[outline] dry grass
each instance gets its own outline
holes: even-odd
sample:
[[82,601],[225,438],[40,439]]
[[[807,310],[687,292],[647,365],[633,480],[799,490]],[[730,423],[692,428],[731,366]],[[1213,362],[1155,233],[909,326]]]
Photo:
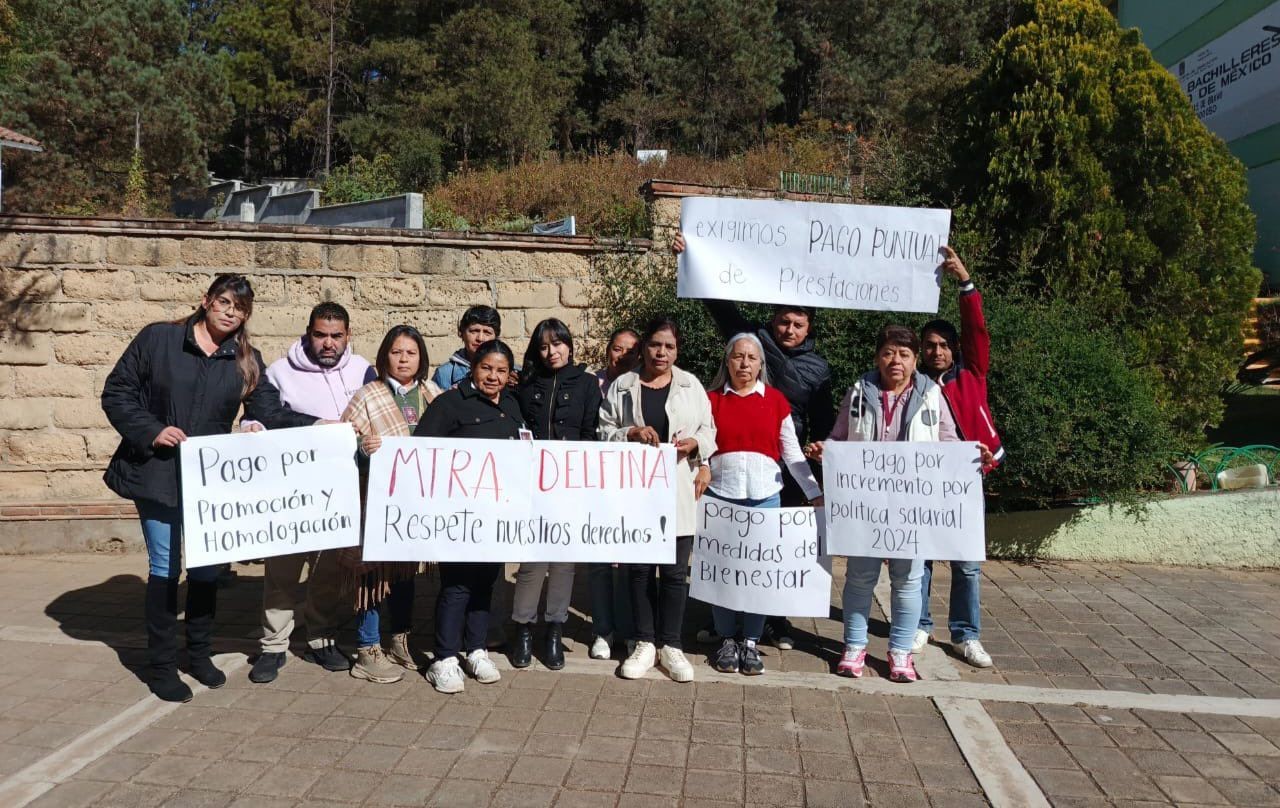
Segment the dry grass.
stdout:
[[532,222],[576,216],[579,234],[607,237],[635,237],[648,235],[645,207],[637,189],[650,178],[715,185],[777,188],[779,171],[846,174],[847,162],[836,142],[796,139],[788,142],[763,145],[734,158],[717,160],[674,154],[663,165],[641,164],[628,154],[614,154],[564,158],[552,157],[525,162],[510,169],[484,169],[458,173],[428,195],[427,205],[438,214],[458,216],[474,229],[508,229]]

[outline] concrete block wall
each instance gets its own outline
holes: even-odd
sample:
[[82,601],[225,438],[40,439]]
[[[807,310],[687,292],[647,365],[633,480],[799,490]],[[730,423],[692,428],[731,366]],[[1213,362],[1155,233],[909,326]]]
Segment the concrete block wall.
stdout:
[[104,487],[100,474],[119,441],[98,405],[105,378],[130,339],[147,323],[190,315],[214,275],[231,270],[251,277],[257,298],[249,330],[267,363],[279,357],[303,332],[311,306],[325,299],[341,303],[351,311],[354,349],[371,361],[383,334],[393,324],[409,322],[425,334],[433,367],[457,348],[456,321],[468,304],[495,304],[503,314],[503,333],[518,354],[524,350],[530,330],[542,317],[558,316],[586,340],[591,340],[590,294],[591,258],[604,250],[646,250],[648,242],[600,243],[587,238],[498,236],[245,225],[207,222],[147,221],[0,216],[0,520],[121,519],[131,512]]

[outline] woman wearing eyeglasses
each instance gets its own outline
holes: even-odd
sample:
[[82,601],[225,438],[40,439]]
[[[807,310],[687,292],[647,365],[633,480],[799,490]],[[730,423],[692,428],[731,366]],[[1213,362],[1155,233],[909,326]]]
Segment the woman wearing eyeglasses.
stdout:
[[[174,322],[148,324],[132,341],[107,377],[101,399],[103,410],[122,439],[103,477],[111,490],[136,504],[148,553],[149,569],[145,605],[150,690],[165,701],[182,702],[192,699],[192,691],[177,675],[177,591],[181,568],[182,515],[178,479],[179,444],[190,437],[228,433],[242,404],[246,420],[259,421],[249,431],[310,425],[318,419],[294,412],[281,403],[277,389],[267,380],[261,354],[251,345],[247,328],[253,305],[253,290],[247,278],[228,273],[215,278],[193,316]],[[187,570],[186,633],[191,675],[208,688],[224,685],[226,677],[210,660],[217,587],[217,565]]]

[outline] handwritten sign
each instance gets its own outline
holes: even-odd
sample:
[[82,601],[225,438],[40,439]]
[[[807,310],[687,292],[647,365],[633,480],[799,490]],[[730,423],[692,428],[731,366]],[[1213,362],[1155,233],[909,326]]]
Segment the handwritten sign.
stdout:
[[355,434],[348,423],[193,438],[181,443],[180,456],[185,561],[188,567],[193,567],[358,545],[359,541],[359,484],[354,460]]
[[589,442],[472,440],[425,438],[386,438],[371,459],[363,555],[369,561],[446,561],[670,563],[675,562],[676,454],[673,446],[655,448],[634,444]]
[[824,487],[827,528],[826,550],[830,555],[968,561],[985,561],[985,526],[981,476],[978,463],[979,451],[974,442],[853,442],[827,441],[823,449]]
[[940,246],[947,243],[951,211],[843,204],[691,197],[682,201],[681,231],[687,246],[678,263],[677,292],[680,297],[721,299],[835,308],[909,312],[936,312],[938,306]]
[[692,560],[691,597],[730,609],[769,615],[824,617],[829,616],[831,588],[830,559],[819,554],[822,513],[812,508],[756,508],[740,506],[708,496],[701,499]]

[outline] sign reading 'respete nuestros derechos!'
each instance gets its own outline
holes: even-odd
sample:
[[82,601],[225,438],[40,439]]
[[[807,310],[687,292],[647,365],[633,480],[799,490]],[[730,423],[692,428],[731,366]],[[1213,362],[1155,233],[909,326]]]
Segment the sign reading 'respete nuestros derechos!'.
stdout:
[[371,460],[363,551],[365,561],[445,561],[673,563],[675,559],[677,460],[674,446],[651,447],[633,443],[553,441],[475,440],[431,438],[386,438]]

